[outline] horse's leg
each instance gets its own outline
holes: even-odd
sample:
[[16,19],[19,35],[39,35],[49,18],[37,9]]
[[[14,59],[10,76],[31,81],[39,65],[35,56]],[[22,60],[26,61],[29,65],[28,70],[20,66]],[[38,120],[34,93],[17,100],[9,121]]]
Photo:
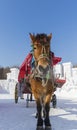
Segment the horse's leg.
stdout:
[[44,119],[45,126],[45,130],[52,130],[51,127],[51,125],[49,117],[50,105],[51,96],[49,94],[46,98],[45,107],[45,121]]
[[41,113],[42,109],[42,106],[39,99],[37,102],[36,100],[37,108],[37,115],[38,113],[37,120],[37,129],[35,130],[43,130],[43,121]]

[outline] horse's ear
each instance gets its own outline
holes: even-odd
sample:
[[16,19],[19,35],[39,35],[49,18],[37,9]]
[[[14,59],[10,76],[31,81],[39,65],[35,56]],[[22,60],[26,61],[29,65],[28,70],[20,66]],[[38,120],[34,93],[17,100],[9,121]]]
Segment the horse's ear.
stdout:
[[52,33],[51,32],[48,36],[48,37],[50,41],[52,37]]
[[35,39],[35,35],[34,35],[30,33],[29,33],[31,40],[34,41]]

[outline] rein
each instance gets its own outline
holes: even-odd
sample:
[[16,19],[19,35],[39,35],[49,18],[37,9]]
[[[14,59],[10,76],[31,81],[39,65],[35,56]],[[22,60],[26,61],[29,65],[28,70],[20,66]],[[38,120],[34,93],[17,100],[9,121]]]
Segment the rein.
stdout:
[[49,77],[49,73],[45,76],[39,74],[37,70],[37,68],[35,68],[32,72],[32,73],[31,77],[35,79],[36,80],[38,80],[42,82],[42,85],[44,88],[47,84],[50,76]]
[[47,59],[49,62],[49,56],[48,58],[47,54],[42,54],[38,57],[37,61],[38,61],[43,58]]

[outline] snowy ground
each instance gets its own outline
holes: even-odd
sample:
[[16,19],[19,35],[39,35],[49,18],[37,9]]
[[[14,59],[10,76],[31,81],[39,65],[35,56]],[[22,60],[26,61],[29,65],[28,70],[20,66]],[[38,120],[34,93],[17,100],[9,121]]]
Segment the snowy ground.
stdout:
[[[11,100],[10,94],[8,97],[8,94],[0,94],[0,130],[36,130],[36,120],[35,116],[36,110],[36,106],[34,101],[29,103],[29,108],[26,108],[26,100],[23,100],[19,99],[19,103],[17,104],[14,103],[14,101],[13,96]],[[56,109],[52,108],[52,102],[51,105],[50,114],[50,118],[52,126],[52,130],[77,130],[77,98],[67,98],[57,97],[57,107]]]

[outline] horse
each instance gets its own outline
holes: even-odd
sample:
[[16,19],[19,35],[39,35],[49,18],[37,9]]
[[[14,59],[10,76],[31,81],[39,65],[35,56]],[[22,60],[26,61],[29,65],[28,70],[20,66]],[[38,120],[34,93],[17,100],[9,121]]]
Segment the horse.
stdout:
[[[45,126],[45,130],[52,130],[52,129],[49,116],[50,106],[50,104],[52,97],[54,89],[53,85],[54,85],[53,71],[52,58],[50,54],[50,46],[51,42],[52,34],[47,35],[47,34],[44,33],[40,34],[31,34],[30,32],[30,37],[33,48],[33,56],[35,61],[34,68],[31,73],[29,80],[31,86],[32,92],[32,93],[34,96],[36,102],[37,114],[38,115],[37,118],[37,123],[36,130],[43,130],[44,124]],[[43,118],[42,114],[42,110],[43,110],[44,116]]]

